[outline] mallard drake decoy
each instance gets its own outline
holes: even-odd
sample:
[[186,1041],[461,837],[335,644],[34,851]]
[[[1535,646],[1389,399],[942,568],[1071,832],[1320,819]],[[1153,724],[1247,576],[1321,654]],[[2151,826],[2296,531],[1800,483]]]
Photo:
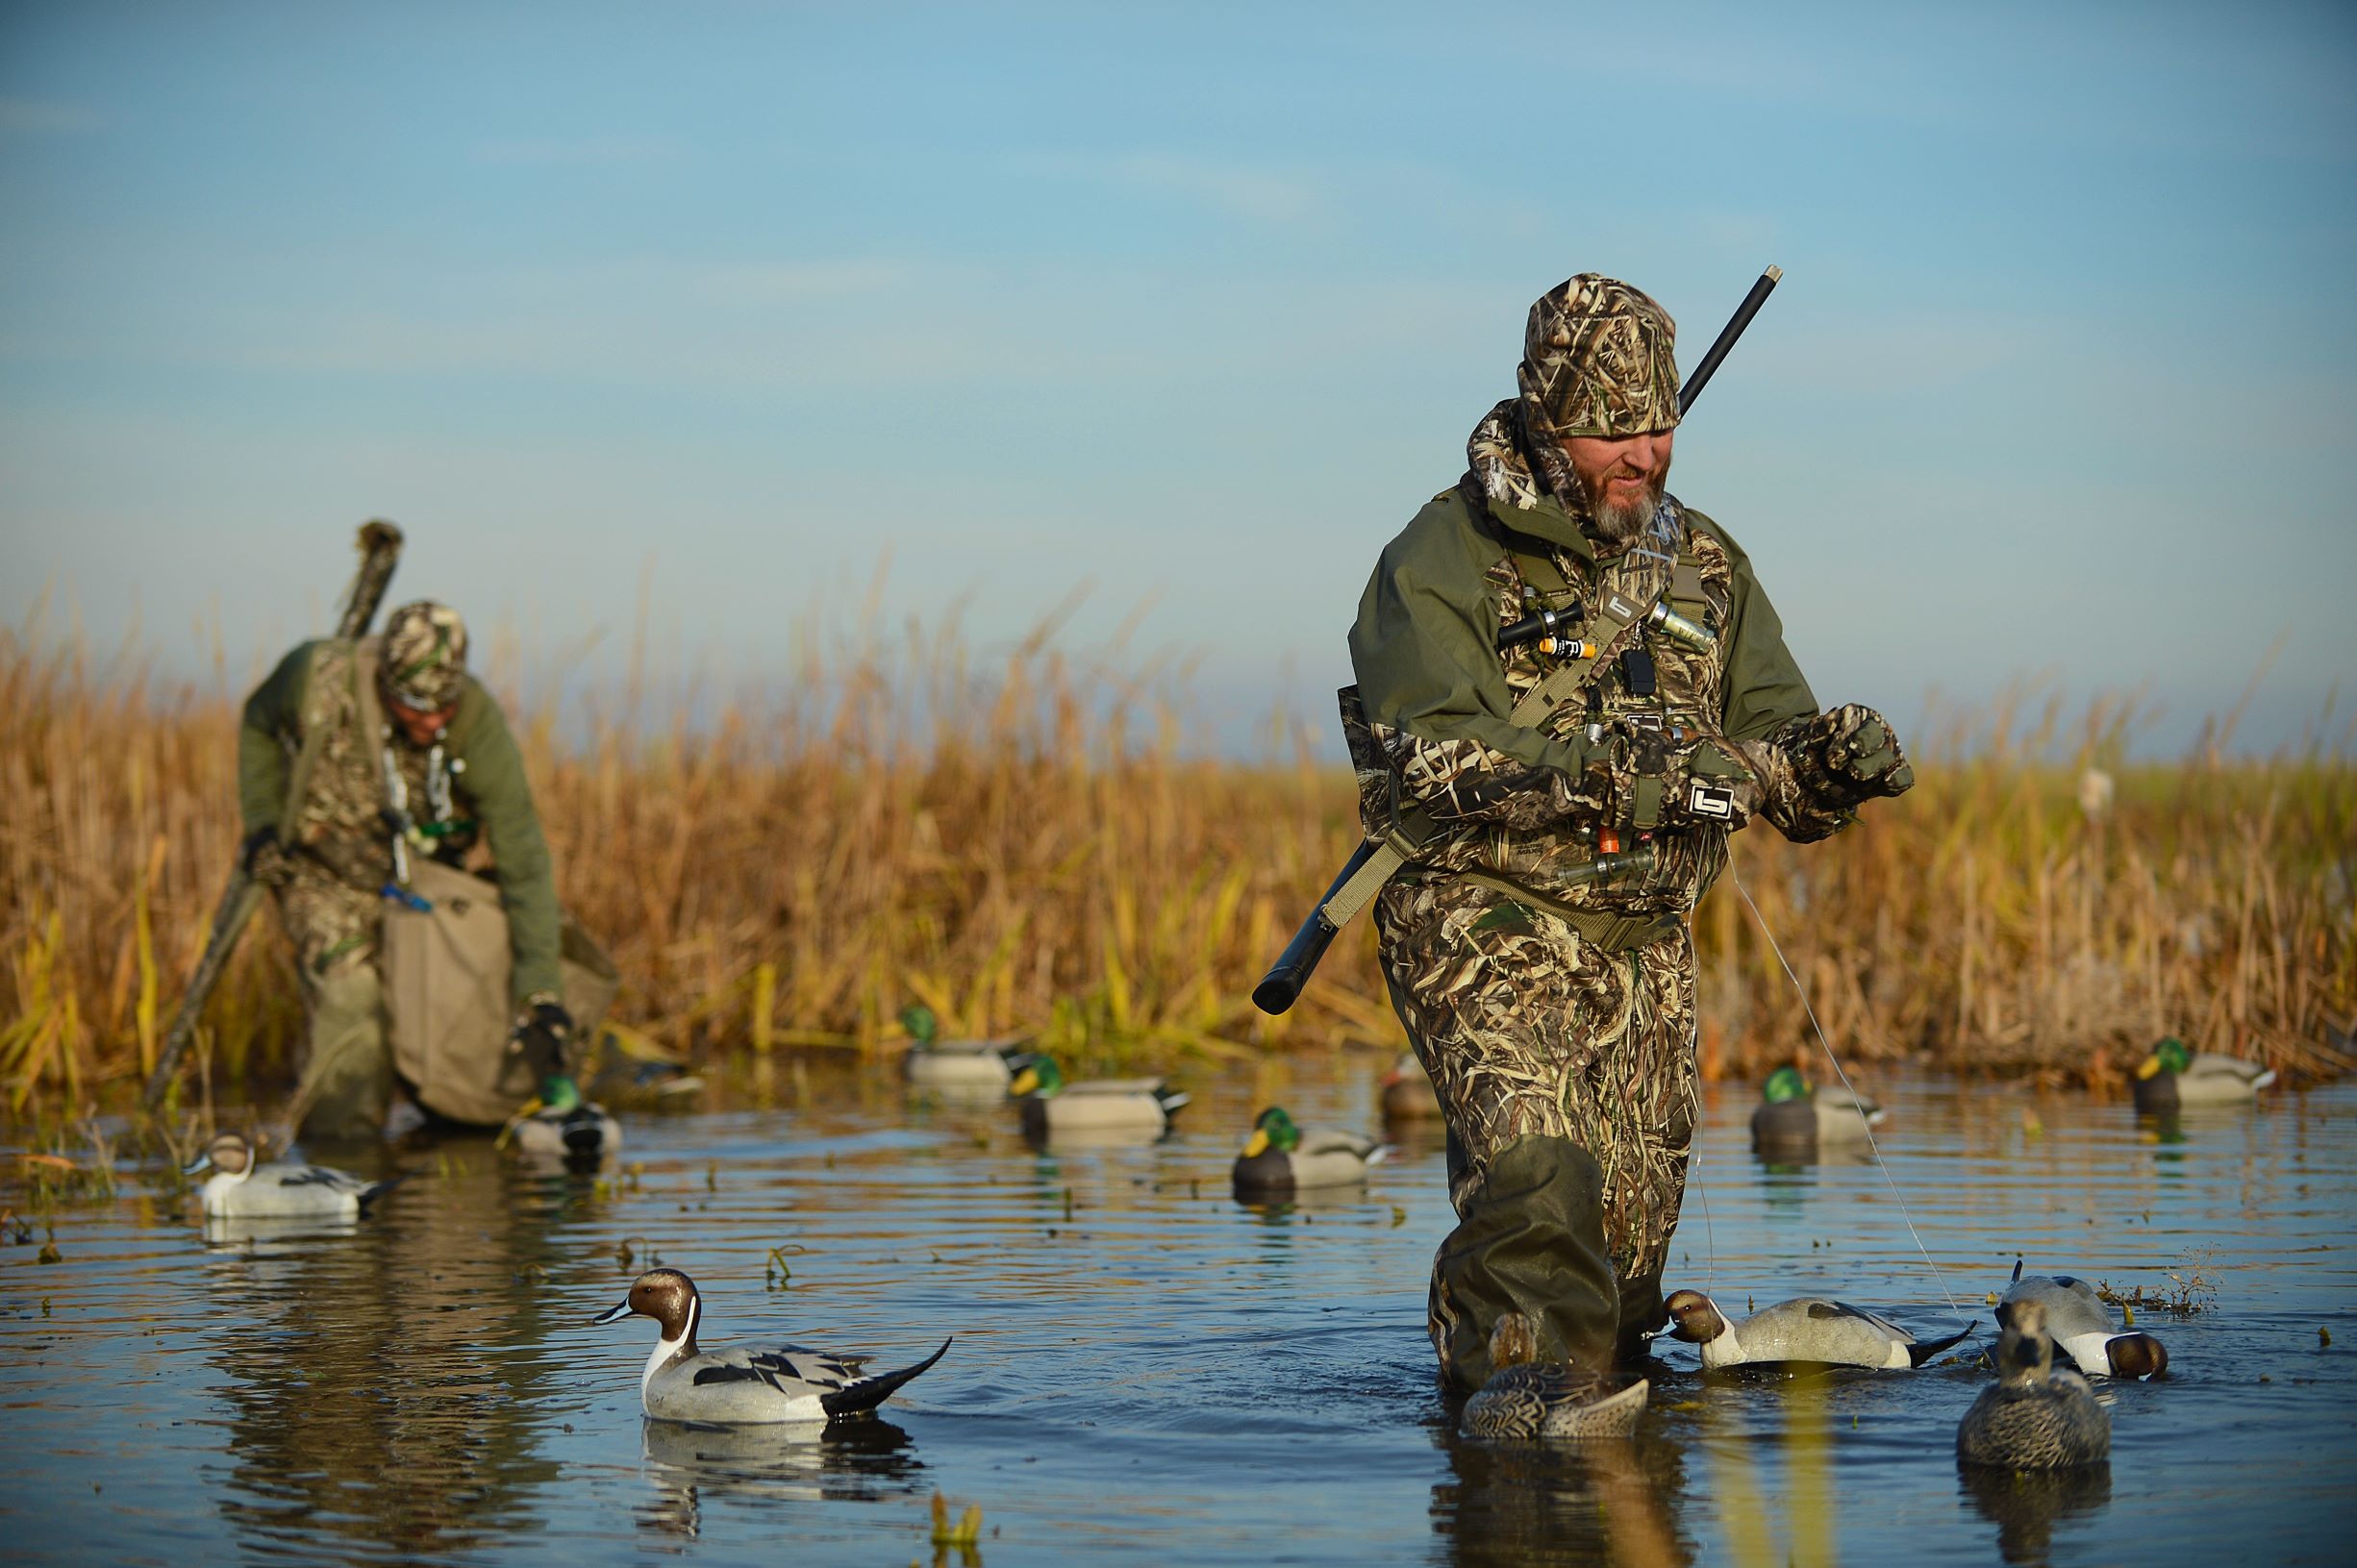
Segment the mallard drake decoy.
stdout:
[[1441,1119],[1443,1114],[1437,1092],[1420,1061],[1412,1051],[1403,1051],[1390,1072],[1380,1081],[1382,1112],[1387,1121],[1417,1121]]
[[298,1218],[357,1219],[402,1177],[372,1182],[335,1169],[308,1164],[257,1163],[253,1145],[244,1135],[233,1132],[217,1134],[184,1174],[194,1175],[211,1168],[214,1173],[200,1189],[206,1217]]
[[1017,1070],[1014,1063],[1020,1054],[1021,1038],[945,1040],[938,1039],[938,1021],[931,1008],[918,1006],[906,1008],[899,1017],[915,1041],[903,1058],[904,1074],[911,1088],[1004,1096]]
[[1825,1298],[1802,1297],[1772,1305],[1737,1325],[1730,1325],[1711,1299],[1698,1291],[1680,1289],[1666,1300],[1672,1336],[1698,1345],[1704,1368],[1714,1370],[1740,1364],[1796,1362],[1889,1369],[1913,1369],[1969,1335],[1971,1325],[1938,1340],[1924,1341],[1879,1315]]
[[2168,1355],[2161,1341],[2146,1332],[2115,1332],[2109,1309],[2091,1283],[2073,1277],[2023,1277],[2021,1260],[2018,1258],[2009,1287],[2000,1299],[1996,1316],[2001,1327],[2017,1304],[2035,1301],[2042,1307],[2046,1334],[2084,1375],[2144,1379],[2167,1372]]
[[732,1348],[710,1352],[699,1350],[700,1295],[692,1280],[678,1268],[661,1267],[640,1274],[622,1302],[591,1320],[602,1325],[635,1312],[657,1320],[661,1332],[641,1376],[642,1409],[647,1417],[725,1425],[812,1424],[870,1411],[894,1391],[935,1364],[945,1354],[949,1341],[921,1362],[891,1372],[864,1377],[862,1370],[872,1357],[833,1355],[790,1344],[770,1349]]
[[1642,1378],[1626,1383],[1588,1368],[1538,1362],[1535,1324],[1523,1313],[1503,1313],[1492,1330],[1490,1352],[1492,1374],[1484,1386],[1468,1398],[1461,1413],[1461,1430],[1468,1436],[1498,1439],[1580,1438],[1626,1435],[1647,1405],[1649,1386]]
[[503,1129],[500,1141],[530,1157],[563,1161],[577,1166],[592,1166],[618,1153],[622,1139],[620,1124],[604,1107],[582,1099],[573,1090],[564,1104],[550,1104],[538,1099],[526,1105]]
[[1019,1101],[1025,1132],[1040,1138],[1058,1132],[1134,1132],[1156,1138],[1168,1131],[1171,1116],[1190,1102],[1187,1094],[1169,1088],[1162,1079],[1149,1077],[1067,1083],[1052,1057],[1033,1052],[1023,1057],[1008,1091]]
[[1347,1185],[1365,1182],[1369,1166],[1383,1158],[1383,1146],[1373,1138],[1338,1131],[1302,1131],[1282,1107],[1269,1107],[1257,1117],[1252,1133],[1232,1169],[1234,1193],[1240,1198],[1281,1197],[1301,1189]]
[[1957,1452],[1962,1463],[2022,1470],[2054,1470],[2101,1462],[2109,1456],[2111,1423],[2084,1378],[2071,1369],[2053,1366],[2054,1344],[2045,1331],[2045,1307],[2036,1299],[2018,1302],[2005,1317],[1998,1349],[1999,1381],[1980,1394],[1958,1428]]
[[2229,1104],[2256,1099],[2258,1091],[2276,1081],[2275,1071],[2255,1062],[2219,1053],[2189,1051],[2180,1039],[2172,1036],[2161,1040],[2136,1070],[2132,1090],[2137,1110],[2168,1113],[2185,1106]]
[[1762,1102],[1753,1112],[1750,1125],[1754,1146],[1794,1149],[1867,1142],[1869,1129],[1884,1120],[1884,1109],[1871,1100],[1840,1086],[1815,1091],[1798,1070],[1787,1065],[1772,1072],[1764,1084]]

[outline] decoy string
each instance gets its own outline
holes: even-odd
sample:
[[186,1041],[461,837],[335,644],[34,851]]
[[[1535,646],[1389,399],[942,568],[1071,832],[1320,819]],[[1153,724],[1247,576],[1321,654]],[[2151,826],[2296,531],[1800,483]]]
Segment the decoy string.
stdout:
[[[1829,1064],[1855,1104],[1858,1095],[1831,1047],[1808,995],[1730,859],[1728,869],[1729,878],[1746,905],[1774,956],[1793,986]],[[1874,1139],[1869,1120],[1864,1129],[1870,1150],[1899,1209],[1902,1219],[1952,1311],[1962,1311],[1914,1224],[1897,1184]]]

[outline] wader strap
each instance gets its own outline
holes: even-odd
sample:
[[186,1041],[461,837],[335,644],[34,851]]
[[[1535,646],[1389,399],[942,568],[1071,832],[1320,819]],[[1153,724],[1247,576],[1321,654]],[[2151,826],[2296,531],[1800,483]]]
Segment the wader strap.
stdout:
[[1456,880],[1469,883],[1559,919],[1591,945],[1608,953],[1625,953],[1671,937],[1683,928],[1683,920],[1676,914],[1622,915],[1577,908],[1523,887],[1504,878],[1484,871],[1472,870],[1455,873]]

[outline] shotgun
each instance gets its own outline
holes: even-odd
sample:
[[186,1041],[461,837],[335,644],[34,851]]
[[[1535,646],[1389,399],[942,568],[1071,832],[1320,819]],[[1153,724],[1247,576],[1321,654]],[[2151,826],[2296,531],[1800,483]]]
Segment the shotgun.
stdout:
[[[1268,1015],[1282,1014],[1293,1005],[1341,926],[1327,914],[1328,906],[1381,846],[1378,840],[1366,840],[1358,847],[1253,993],[1254,1005]],[[1781,268],[1771,265],[1763,272],[1678,392],[1681,416],[1692,406],[1780,279]],[[1555,631],[1556,617],[1542,612],[1501,630],[1496,640],[1500,653]],[[1664,616],[1664,607],[1655,606],[1656,618]]]

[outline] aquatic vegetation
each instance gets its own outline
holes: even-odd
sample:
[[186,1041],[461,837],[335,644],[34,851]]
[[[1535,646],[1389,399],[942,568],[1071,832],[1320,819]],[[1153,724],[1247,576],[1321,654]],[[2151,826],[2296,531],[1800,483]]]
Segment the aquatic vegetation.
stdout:
[[[788,1052],[883,1058],[907,1048],[904,1008],[930,1008],[944,1037],[1026,1034],[1082,1075],[1295,1047],[1399,1046],[1367,923],[1344,934],[1291,1014],[1264,1018],[1248,992],[1358,836],[1351,776],[1305,747],[1263,762],[1220,759],[1196,743],[1183,681],[1079,661],[1050,647],[1045,628],[989,668],[948,632],[805,654],[760,706],[690,689],[665,723],[644,721],[631,692],[559,709],[489,669],[516,722],[570,908],[610,945],[626,980],[612,1027],[633,1059],[771,1061]],[[2347,1071],[2352,1056],[2327,1033],[2357,1008],[2357,938],[2345,912],[2357,874],[2357,763],[2345,737],[2264,760],[2228,756],[2231,714],[2196,753],[2175,763],[2121,764],[2132,712],[2100,701],[2069,727],[2058,708],[1949,720],[1912,739],[1921,783],[1833,845],[1797,851],[1765,831],[1738,836],[1734,866],[1807,985],[1833,1045],[1848,1060],[1927,1056],[1946,1065],[2113,1084],[2164,1033],[2310,1077]],[[210,683],[164,683],[136,646],[101,661],[34,624],[1,637],[0,1103],[71,1105],[139,1080],[196,957],[235,845],[235,729],[244,685],[216,647]],[[1751,1074],[1814,1053],[1798,1001],[1740,900],[1722,887],[1698,911],[1706,1074]],[[258,922],[209,1006],[187,1089],[288,1078],[302,1008],[274,921]]]

